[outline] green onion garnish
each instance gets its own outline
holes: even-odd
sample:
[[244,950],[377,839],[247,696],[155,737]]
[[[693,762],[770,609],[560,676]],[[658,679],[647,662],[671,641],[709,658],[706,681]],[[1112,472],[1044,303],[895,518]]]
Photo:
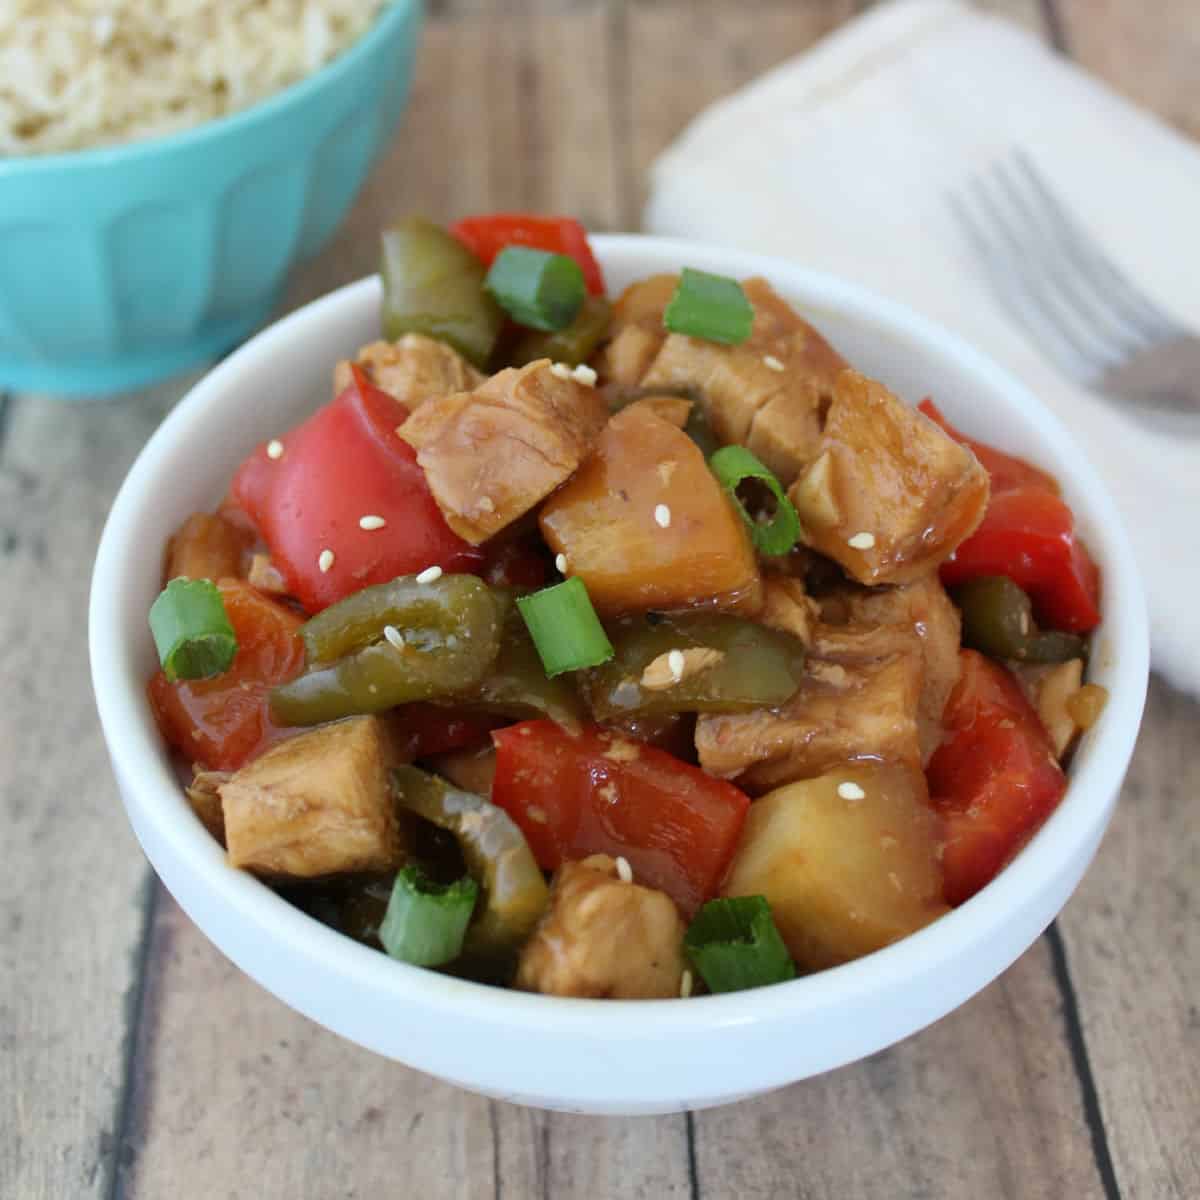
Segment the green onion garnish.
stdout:
[[789,980],[795,977],[795,967],[774,923],[768,902],[761,896],[711,900],[703,905],[689,926],[684,941],[685,951],[711,991],[715,993],[741,990]]
[[[730,494],[748,525],[756,548],[761,554],[770,556],[786,554],[793,548],[800,536],[801,527],[798,515],[779,481],[757,457],[742,446],[730,445],[717,450],[709,459],[709,466],[720,482]],[[765,522],[755,519],[736,492],[738,488],[745,480],[757,480],[770,491],[775,501],[775,512],[771,520]]]
[[751,333],[754,311],[740,284],[734,279],[685,267],[681,273],[678,285],[664,312],[663,325],[670,331],[716,342],[735,344],[745,341]]
[[564,672],[599,665],[613,657],[614,650],[595,612],[582,579],[574,577],[564,582],[517,599],[517,605],[537,649],[547,675],[552,678]]
[[513,245],[504,248],[494,260],[484,282],[485,290],[521,325],[545,331],[559,331],[570,325],[577,315],[586,298],[586,286],[581,267],[569,256]]
[[149,613],[149,623],[164,674],[169,681],[204,678],[223,673],[231,666],[238,647],[237,638],[227,615],[219,589],[209,580],[191,580],[180,577],[170,581],[153,604]]
[[474,909],[479,890],[476,882],[469,874],[448,885],[439,884],[425,875],[419,866],[413,865],[403,869],[397,874],[385,915],[379,930],[380,940],[390,957],[415,965],[429,967],[442,965],[456,959],[461,952],[466,930]]

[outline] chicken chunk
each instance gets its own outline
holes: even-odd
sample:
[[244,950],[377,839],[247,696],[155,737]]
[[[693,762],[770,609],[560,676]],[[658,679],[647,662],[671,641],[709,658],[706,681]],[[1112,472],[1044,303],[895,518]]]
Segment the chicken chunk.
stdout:
[[164,582],[179,577],[217,581],[222,578],[241,576],[244,556],[254,539],[249,531],[235,524],[219,513],[198,512],[188,518],[169,540],[164,565]]
[[714,775],[735,779],[738,786],[753,796],[790,782],[820,775],[836,765],[860,759],[874,759],[920,766],[921,756],[916,716],[923,668],[914,642],[907,651],[877,655],[867,651],[859,634],[840,641],[835,633],[818,628],[803,680],[795,695],[782,707],[737,714],[700,714],[694,739],[702,768]]
[[942,740],[942,712],[960,673],[961,617],[935,574],[931,572],[904,586],[874,589],[849,588],[822,600],[822,619],[847,628],[842,630],[843,646],[846,630],[891,630],[895,636],[874,635],[875,657],[911,649],[911,637],[915,634],[923,668],[920,698],[917,715],[923,763],[927,761]]
[[763,589],[763,608],[757,619],[761,623],[771,628],[793,635],[805,646],[809,646],[812,641],[816,617],[819,611],[817,604],[807,594],[803,583],[799,578],[775,575],[769,575],[764,578]]
[[[361,347],[355,360],[375,385],[389,393],[411,410],[430,399],[459,392],[472,391],[483,384],[485,377],[454,349],[444,342],[418,333],[407,333],[396,342],[376,341]],[[349,360],[337,362],[334,373],[334,394],[339,395],[352,381]]]
[[1069,701],[1083,686],[1083,662],[1079,659],[1072,659],[1062,663],[1043,665],[1009,663],[1010,668],[1037,712],[1050,737],[1056,756],[1061,760],[1082,729],[1070,710]]
[[822,415],[832,398],[835,379],[846,364],[839,354],[762,279],[748,279],[742,287],[756,314],[749,339],[733,347],[669,332],[662,327],[662,314],[678,280],[676,276],[658,276],[630,288],[618,303],[614,336],[604,355],[606,375],[623,384],[686,390],[700,400],[718,441],[746,445],[788,486],[814,456],[820,434]]
[[516,979],[516,987],[549,995],[597,998],[642,999],[678,997],[685,965],[682,944],[686,928],[677,908],[666,893],[620,880],[614,859],[598,853],[578,862],[567,862],[558,870],[552,886],[550,907],[521,953]]
[[389,749],[381,721],[373,717],[359,717],[314,729],[280,743],[244,767],[219,787],[230,864],[264,876],[302,879],[349,872],[380,871],[398,866],[404,855],[387,776]]
[[678,285],[679,275],[663,274],[649,277],[630,285],[617,300],[613,308],[609,339],[598,356],[597,367],[604,381],[631,387],[638,386],[653,362],[667,336],[662,320],[664,311]]
[[548,359],[500,372],[473,392],[459,392],[425,402],[400,428],[400,435],[416,449],[432,493],[449,526],[471,544],[480,544],[533,508],[577,469],[608,419],[608,408],[596,389],[554,373]]
[[663,393],[643,395],[626,407],[633,408],[645,408],[680,429],[685,429],[694,402],[682,396]]
[[932,570],[975,530],[983,516],[989,497],[988,475],[970,450],[951,439],[936,424],[898,399],[882,385],[848,369],[839,375],[820,441],[820,452],[788,493],[799,512],[808,545],[838,562],[853,578],[867,585],[908,582]]

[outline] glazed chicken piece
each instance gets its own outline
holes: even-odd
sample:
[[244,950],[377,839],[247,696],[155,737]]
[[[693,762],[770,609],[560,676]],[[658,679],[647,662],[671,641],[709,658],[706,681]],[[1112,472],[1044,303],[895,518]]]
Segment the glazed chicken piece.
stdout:
[[248,530],[233,523],[219,513],[198,512],[192,515],[180,526],[168,543],[163,575],[165,582],[180,576],[190,579],[208,579],[214,582],[222,578],[239,577],[242,573],[243,557],[253,542],[253,536]]
[[743,344],[730,346],[665,331],[661,316],[678,280],[676,276],[656,276],[627,290],[616,307],[615,333],[602,359],[603,374],[619,383],[668,390],[684,389],[700,401],[718,441],[746,445],[788,486],[815,455],[824,411],[832,399],[835,377],[847,365],[837,352],[762,279],[748,279],[742,287],[755,312],[751,335]]
[[793,635],[807,648],[812,643],[815,623],[820,611],[818,604],[808,596],[803,582],[798,578],[786,576],[766,575],[763,581],[763,605],[757,619],[763,625]]
[[838,376],[833,400],[825,420],[818,453],[788,494],[799,513],[808,545],[837,562],[853,578],[866,585],[908,582],[932,570],[972,533],[982,518],[989,498],[989,477],[970,450],[951,439],[933,422],[898,399],[882,385],[848,369]]
[[387,776],[389,750],[382,724],[376,717],[359,717],[316,728],[277,744],[219,786],[230,865],[245,868],[263,876],[302,879],[349,872],[382,871],[399,866],[404,851]]
[[609,340],[601,351],[596,364],[601,377],[606,381],[628,387],[638,387],[665,341],[667,333],[662,323],[663,313],[678,284],[679,275],[662,273],[631,284],[616,301],[613,308]]
[[702,768],[715,776],[732,779],[752,796],[797,780],[818,776],[836,765],[861,758],[920,765],[921,754],[917,717],[923,670],[917,637],[911,633],[898,643],[896,631],[844,632],[818,625],[803,680],[795,695],[779,709],[762,709],[740,714],[700,714],[694,739]]
[[[376,341],[361,347],[355,360],[364,370],[371,382],[394,397],[412,411],[429,399],[454,393],[474,390],[483,384],[485,377],[447,343],[416,333],[408,333],[395,342]],[[352,381],[349,360],[337,362],[334,373],[334,396],[339,395]]]
[[[868,654],[904,653],[911,648],[914,633],[923,668],[920,698],[917,715],[923,763],[927,761],[942,740],[942,712],[960,673],[961,617],[936,575],[932,572],[907,585],[877,589],[847,588],[821,599],[822,621],[838,628],[841,641],[832,648],[845,654],[846,636],[854,631],[891,630],[894,636],[888,637],[885,632],[870,635],[875,643],[867,648]],[[831,649],[827,634],[823,645],[815,647],[818,655]]]
[[548,359],[499,372],[474,391],[449,394],[423,403],[400,428],[400,435],[416,449],[432,493],[449,526],[466,541],[478,545],[532,509],[578,468],[608,419],[607,406],[596,389],[555,373]]
[[614,859],[599,853],[577,862],[563,863],[554,878],[549,909],[521,953],[516,979],[517,988],[551,995],[596,998],[643,999],[678,997],[685,964],[681,947],[686,929],[676,905],[665,893],[621,880]]

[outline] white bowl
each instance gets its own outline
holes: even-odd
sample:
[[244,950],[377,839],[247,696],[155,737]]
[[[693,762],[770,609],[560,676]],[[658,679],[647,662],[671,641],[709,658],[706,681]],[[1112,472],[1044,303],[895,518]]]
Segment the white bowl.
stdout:
[[261,985],[316,1022],[370,1049],[465,1087],[518,1103],[595,1113],[653,1113],[715,1105],[778,1087],[870,1055],[938,1019],[985,986],[1025,950],[1060,910],[1091,860],[1111,815],[1134,744],[1147,686],[1148,640],[1144,602],[1128,537],[1102,483],[1060,423],[1016,380],[947,332],[855,286],[788,263],[743,253],[639,236],[600,236],[592,241],[614,293],[639,277],[688,265],[733,276],[764,275],[806,314],[854,364],[915,403],[928,392],[964,431],[1043,465],[1057,477],[1102,571],[1104,622],[1097,635],[1090,677],[1109,689],[1111,701],[1072,761],[1069,790],[1056,812],[1014,861],[972,900],[920,932],[861,960],[786,984],[733,994],[672,1001],[565,1000],[490,988],[400,964],[319,924],[225,861],[221,850],[191,813],[147,705],[144,684],[156,665],[146,612],[159,591],[163,543],[185,515],[218,502],[236,465],[256,442],[294,425],[329,396],[332,363],[378,335],[379,282],[368,278],[309,305],[254,338],[197,384],[145,446],[114,503],[97,553],[90,607],[91,664],[99,715],[126,809],[147,856],[176,899],[212,941]]

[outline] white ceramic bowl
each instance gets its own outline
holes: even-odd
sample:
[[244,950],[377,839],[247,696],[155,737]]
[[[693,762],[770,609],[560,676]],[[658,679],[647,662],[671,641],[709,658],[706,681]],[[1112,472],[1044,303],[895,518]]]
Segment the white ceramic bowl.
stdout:
[[1056,475],[1104,574],[1104,622],[1097,636],[1091,678],[1110,689],[1110,703],[1072,761],[1068,794],[1046,825],[997,879],[964,905],[913,936],[859,961],[787,984],[722,996],[650,1002],[567,1000],[493,989],[397,963],[317,923],[250,876],[227,866],[221,850],[190,812],[146,702],[144,684],[156,665],[146,614],[159,589],[162,546],[185,515],[218,502],[234,469],[253,444],[295,424],[328,397],[332,363],[378,335],[379,283],[371,278],[334,292],[264,331],[206,376],[173,411],[137,459],[112,509],[97,555],[90,607],[91,669],[103,730],[130,820],[150,861],[183,908],[217,946],[260,984],[312,1019],[367,1048],[468,1088],[520,1103],[596,1113],[654,1113],[719,1104],[799,1080],[871,1054],[931,1023],[984,987],[1029,946],[1063,906],[1090,861],[1109,820],[1135,741],[1147,685],[1148,639],[1144,603],[1129,542],[1107,491],[1064,429],[1021,384],[948,333],[857,287],[783,262],[742,253],[636,236],[602,236],[592,240],[614,293],[636,278],[689,265],[734,276],[765,275],[857,366],[914,402],[932,392],[950,419],[971,434],[1030,459]]

